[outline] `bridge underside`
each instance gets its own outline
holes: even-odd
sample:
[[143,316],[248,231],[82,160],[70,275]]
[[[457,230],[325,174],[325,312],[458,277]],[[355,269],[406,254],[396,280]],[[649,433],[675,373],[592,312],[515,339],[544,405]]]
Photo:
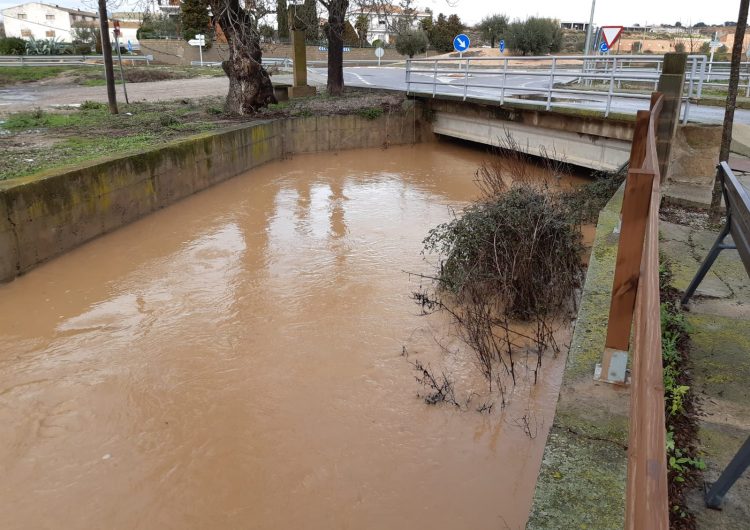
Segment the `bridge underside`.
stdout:
[[536,156],[544,156],[588,168],[607,171],[618,169],[628,160],[633,129],[633,124],[629,121],[606,119],[602,117],[582,116],[529,109],[509,108],[476,101],[458,101],[439,98],[425,98],[424,101],[432,115],[433,132],[437,134],[490,145],[499,146],[510,134],[521,151]]

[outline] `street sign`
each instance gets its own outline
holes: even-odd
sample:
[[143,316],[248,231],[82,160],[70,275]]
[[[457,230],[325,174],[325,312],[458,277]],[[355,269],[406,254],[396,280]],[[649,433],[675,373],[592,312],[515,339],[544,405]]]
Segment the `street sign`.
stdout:
[[720,48],[722,45],[723,44],[719,41],[712,41],[709,43],[709,47],[712,49]]
[[505,42],[502,38],[499,42],[499,49],[501,53],[503,53],[505,48]]
[[618,39],[624,29],[623,26],[602,26],[601,31],[604,41],[607,45],[608,49],[613,47],[613,46]]
[[465,51],[469,48],[470,42],[469,37],[464,34],[459,34],[454,38],[453,42],[454,48],[457,52],[461,53]]
[[324,46],[319,46],[319,51],[323,52],[327,52],[328,50],[328,48]]
[[375,54],[378,60],[378,66],[382,65],[381,64],[381,58],[383,57],[384,53],[384,49],[381,47],[377,47],[375,50]]
[[607,53],[609,50],[609,48],[605,42],[603,42],[600,44],[600,48],[599,48],[602,53]]
[[203,34],[197,34],[194,39],[189,40],[187,44],[194,46],[205,46],[205,35]]
[[188,44],[192,46],[199,46],[200,65],[203,66],[202,47],[206,46],[205,38],[205,34],[196,34],[194,39],[188,40]]

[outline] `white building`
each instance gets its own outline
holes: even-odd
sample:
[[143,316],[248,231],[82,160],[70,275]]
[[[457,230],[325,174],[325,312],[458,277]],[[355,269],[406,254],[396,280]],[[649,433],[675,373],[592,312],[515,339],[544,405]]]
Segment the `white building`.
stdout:
[[65,42],[71,42],[73,38],[71,32],[72,25],[76,23],[98,24],[98,15],[94,13],[47,4],[33,2],[4,9],[2,11],[5,26],[6,36],[11,37],[42,39],[49,39],[53,38]]
[[418,11],[414,11],[410,13],[405,13],[401,7],[393,5],[377,6],[371,9],[361,9],[356,10],[351,13],[350,22],[355,25],[357,18],[362,15],[367,16],[368,24],[367,37],[368,43],[378,39],[386,43],[390,43],[392,39],[397,33],[397,29],[405,25],[409,26],[412,29],[417,29],[421,20],[432,18],[432,13]]

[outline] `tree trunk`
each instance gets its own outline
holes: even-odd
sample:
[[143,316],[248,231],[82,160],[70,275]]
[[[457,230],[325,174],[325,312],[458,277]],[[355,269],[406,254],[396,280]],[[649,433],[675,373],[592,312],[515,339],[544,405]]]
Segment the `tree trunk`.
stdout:
[[343,64],[343,40],[347,8],[348,10],[349,0],[331,0],[328,2],[322,2],[329,12],[327,35],[328,45],[328,67],[327,90],[329,95],[338,96],[342,94],[344,89]]
[[[741,0],[732,53],[728,91],[719,158],[719,162],[728,161],[732,137],[733,125],[738,89],[743,46],[747,23],[749,0]],[[713,188],[709,216],[710,222],[716,224],[720,220],[721,214],[720,208],[722,195],[722,171],[718,168]]]
[[118,108],[116,98],[115,83],[112,54],[112,49],[109,34],[106,0],[98,0],[98,5],[100,24],[100,32],[101,46],[105,69],[105,73],[108,101],[109,110],[111,114],[118,114]]
[[244,116],[253,114],[263,107],[276,102],[270,77],[262,65],[262,54],[260,46],[260,38],[256,22],[251,13],[240,7],[239,0],[211,0],[212,13],[218,13],[215,19],[226,36],[230,56],[221,65],[229,80],[229,90],[225,103],[225,108],[228,113],[239,116]]

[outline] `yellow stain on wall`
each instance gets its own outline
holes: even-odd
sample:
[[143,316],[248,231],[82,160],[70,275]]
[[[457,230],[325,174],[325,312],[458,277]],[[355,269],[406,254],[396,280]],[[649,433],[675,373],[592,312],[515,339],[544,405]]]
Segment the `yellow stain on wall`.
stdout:
[[267,140],[268,134],[267,128],[269,124],[260,124],[252,128],[252,156],[254,160],[262,158],[268,154],[268,144]]

